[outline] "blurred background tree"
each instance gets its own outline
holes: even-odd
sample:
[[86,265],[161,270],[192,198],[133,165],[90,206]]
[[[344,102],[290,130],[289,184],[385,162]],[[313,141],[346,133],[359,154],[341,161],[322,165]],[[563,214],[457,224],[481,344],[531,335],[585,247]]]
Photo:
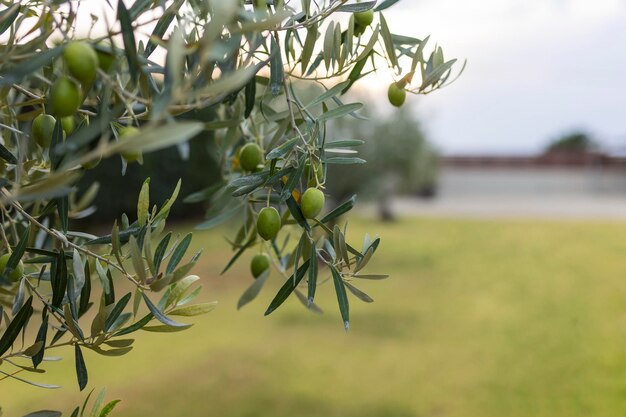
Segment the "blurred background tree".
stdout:
[[330,136],[346,138],[361,138],[365,141],[359,149],[359,156],[368,163],[353,166],[337,165],[329,166],[329,173],[335,180],[327,185],[329,193],[336,201],[343,201],[358,192],[360,198],[377,202],[380,219],[389,220],[394,218],[391,203],[392,197],[400,195],[410,195],[430,198],[436,194],[438,166],[438,152],[428,140],[414,109],[408,105],[392,113],[386,112],[366,113],[367,119],[355,124],[340,119],[331,125]]

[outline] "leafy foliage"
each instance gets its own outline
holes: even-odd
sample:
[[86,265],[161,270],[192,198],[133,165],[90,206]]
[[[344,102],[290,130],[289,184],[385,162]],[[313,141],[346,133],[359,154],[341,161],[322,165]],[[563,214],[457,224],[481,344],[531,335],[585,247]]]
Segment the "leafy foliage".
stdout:
[[[231,243],[235,252],[225,271],[247,250],[260,246],[287,281],[265,313],[273,312],[292,292],[314,312],[315,287],[324,264],[333,278],[345,328],[350,324],[347,291],[369,303],[371,298],[344,280],[356,278],[377,279],[386,277],[361,273],[381,242],[365,236],[362,251],[348,244],[346,228],[328,226],[355,205],[352,199],[322,218],[305,219],[299,204],[306,187],[326,189],[328,164],[359,164],[365,161],[351,154],[355,141],[327,137],[327,123],[345,117],[359,120],[362,103],[344,103],[341,98],[358,80],[385,65],[398,74],[397,87],[415,93],[429,93],[448,83],[456,60],[445,61],[440,46],[425,56],[426,40],[392,34],[382,12],[397,1],[353,3],[345,0],[301,1],[174,0],[157,2],[139,0],[130,5],[118,0],[113,19],[93,17],[92,27],[105,24],[104,34],[90,36],[75,48],[77,16],[84,3],[73,1],[45,2],[26,0],[0,10],[0,33],[4,33],[0,69],[0,172],[1,242],[10,257],[0,275],[1,366],[39,374],[50,347],[73,346],[78,384],[82,391],[89,383],[88,365],[82,356],[85,348],[106,356],[122,356],[132,350],[132,333],[141,330],[159,332],[179,331],[191,325],[171,319],[209,312],[215,304],[190,304],[199,291],[191,287],[200,279],[190,274],[201,253],[188,254],[191,236],[179,237],[165,231],[165,222],[180,191],[180,181],[163,205],[152,204],[149,178],[140,189],[135,213],[123,214],[103,237],[72,229],[76,220],[89,215],[96,190],[77,191],[76,182],[102,159],[120,155],[123,175],[129,163],[142,163],[144,154],[164,149],[187,154],[189,139],[213,131],[220,176],[219,184],[186,197],[190,200],[211,202],[206,221],[198,227],[205,229],[237,217],[242,225]],[[280,213],[278,233],[265,234],[265,242],[256,233],[259,209],[272,205]],[[304,103],[293,87],[293,80],[320,83],[326,92]],[[42,112],[56,117],[53,128],[41,132],[44,140],[34,141],[32,120]],[[240,148],[254,142],[262,151],[258,165],[242,164]],[[99,67],[82,68],[83,57],[74,55],[85,48],[95,50]],[[35,326],[34,311],[42,315],[33,345],[26,342],[27,325]],[[244,293],[240,306],[253,300],[266,278]],[[106,415],[114,405],[103,405],[98,397],[95,415]],[[55,388],[20,378],[7,369],[4,376],[47,388]],[[375,13],[366,26],[354,13]],[[125,281],[133,290],[120,297],[120,283]],[[308,299],[298,288],[306,276]],[[292,234],[298,241],[294,248],[288,242]],[[145,30],[153,32],[149,38],[141,38]],[[135,190],[123,189],[124,198]]]

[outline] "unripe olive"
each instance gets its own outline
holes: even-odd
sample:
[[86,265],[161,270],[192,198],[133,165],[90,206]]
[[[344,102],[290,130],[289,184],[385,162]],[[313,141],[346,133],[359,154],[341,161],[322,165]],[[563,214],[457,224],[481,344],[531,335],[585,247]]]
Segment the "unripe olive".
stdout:
[[50,104],[54,114],[61,117],[70,116],[76,112],[82,102],[82,95],[81,90],[78,84],[66,77],[61,77],[56,80],[51,89],[50,94]]
[[64,131],[67,135],[71,134],[73,131],[75,127],[75,123],[74,116],[72,115],[70,116],[63,117],[59,120],[61,120],[61,124]]
[[65,48],[63,54],[64,59],[70,72],[73,76],[84,84],[90,84],[95,78],[98,65],[98,57],[94,49],[89,43],[81,41],[71,41]]
[[363,12],[359,12],[354,14],[355,19],[355,23],[363,27],[366,27],[370,25],[373,21],[374,17],[374,13],[372,9]]
[[32,134],[37,144],[43,148],[48,148],[50,145],[52,140],[54,129],[56,123],[56,119],[52,116],[47,114],[40,114],[36,116],[32,123]]
[[354,30],[354,36],[356,37],[360,36],[365,32],[366,28],[366,27],[361,25],[357,23],[355,23]]
[[96,52],[99,68],[108,73],[115,63],[115,54],[112,52],[104,51],[97,48]]
[[255,143],[248,143],[242,147],[239,157],[240,166],[246,171],[252,171],[262,162],[263,156],[263,152],[259,146]]
[[325,197],[322,191],[316,188],[308,188],[302,195],[300,207],[302,212],[305,218],[311,219],[316,217],[320,213],[324,207],[325,201]]
[[[19,261],[18,265],[13,269],[8,278],[12,281],[15,282],[19,281],[22,277],[24,273],[24,266],[22,261]],[[3,274],[7,264],[10,257],[9,253],[0,256],[0,274]]]
[[406,91],[398,86],[395,82],[389,86],[388,93],[388,97],[389,101],[393,106],[397,107],[401,107],[405,101],[406,97]]
[[270,260],[268,254],[262,253],[254,256],[252,259],[250,269],[251,267],[251,272],[254,278],[257,278],[267,270],[269,269],[270,265]]
[[[119,134],[120,138],[124,138],[124,140],[132,140],[132,136],[133,136],[139,133],[139,129],[133,126],[128,126],[120,129]],[[140,159],[142,155],[141,151],[131,151],[127,150],[121,152],[121,154],[127,162],[131,163],[135,162]]]
[[279,231],[281,226],[281,221],[280,216],[278,212],[275,208],[271,207],[265,207],[259,212],[257,222],[257,231],[260,236],[265,240],[271,240],[275,238]]

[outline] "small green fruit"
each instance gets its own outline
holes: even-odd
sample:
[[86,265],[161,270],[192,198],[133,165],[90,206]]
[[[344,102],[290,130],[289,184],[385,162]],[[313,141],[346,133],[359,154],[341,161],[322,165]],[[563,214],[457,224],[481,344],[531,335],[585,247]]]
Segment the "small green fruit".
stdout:
[[406,91],[400,87],[394,82],[389,86],[388,93],[388,97],[389,101],[393,106],[397,107],[401,107],[405,101],[406,97]]
[[115,54],[112,52],[104,51],[100,49],[97,49],[96,52],[99,68],[108,73],[115,63]]
[[98,66],[98,57],[92,46],[86,42],[80,41],[73,41],[67,45],[63,53],[64,59],[70,72],[73,76],[84,84],[89,84],[95,79]]
[[32,121],[32,134],[35,140],[40,147],[44,148],[48,148],[50,145],[52,140],[54,129],[56,123],[56,119],[52,116],[47,114],[40,114]]
[[[133,126],[128,126],[120,129],[119,134],[120,138],[124,138],[124,140],[131,140],[133,136],[139,133],[139,129]],[[132,163],[137,161],[141,158],[142,154],[140,151],[122,151],[121,154],[127,162]]]
[[257,231],[260,236],[265,240],[272,240],[276,237],[281,226],[281,221],[280,216],[278,212],[275,208],[271,207],[265,207],[259,212],[257,222]]
[[66,77],[61,77],[56,80],[51,89],[50,94],[50,102],[52,110],[57,116],[64,117],[74,114],[80,106],[82,102],[82,95],[81,90],[78,84]]
[[359,24],[358,25],[363,27],[363,28],[368,26],[373,22],[374,18],[374,13],[372,9],[363,12],[359,12],[354,14],[355,19],[355,23]]
[[310,219],[314,218],[321,212],[324,207],[325,201],[325,197],[322,191],[316,188],[308,188],[302,196],[300,205],[302,213],[306,219]]
[[240,157],[240,166],[246,171],[251,171],[255,170],[257,166],[262,162],[263,156],[263,152],[259,146],[255,143],[248,143],[241,148]]
[[[12,281],[15,282],[19,281],[22,277],[24,273],[24,266],[22,261],[19,261],[18,265],[13,269],[8,278]],[[7,264],[10,257],[9,253],[0,256],[0,274],[4,273]]]
[[67,135],[71,134],[74,131],[75,127],[75,122],[73,114],[72,116],[68,116],[61,118],[61,124],[64,131]]
[[251,272],[254,278],[257,278],[267,270],[269,269],[270,265],[270,260],[268,254],[262,253],[254,256],[251,262]]

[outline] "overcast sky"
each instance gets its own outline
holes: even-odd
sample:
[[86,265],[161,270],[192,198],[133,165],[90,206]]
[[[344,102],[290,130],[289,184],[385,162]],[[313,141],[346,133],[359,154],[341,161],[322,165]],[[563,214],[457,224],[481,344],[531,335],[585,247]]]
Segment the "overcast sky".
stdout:
[[425,97],[410,96],[411,101],[417,102],[416,110],[426,125],[432,140],[446,153],[492,153],[531,152],[541,149],[547,141],[564,132],[577,128],[586,129],[612,147],[626,147],[626,2],[618,0],[443,0],[402,0],[385,14],[395,32],[420,37],[430,34],[432,39],[443,46],[447,57],[468,58],[468,66],[461,79],[447,89]]

